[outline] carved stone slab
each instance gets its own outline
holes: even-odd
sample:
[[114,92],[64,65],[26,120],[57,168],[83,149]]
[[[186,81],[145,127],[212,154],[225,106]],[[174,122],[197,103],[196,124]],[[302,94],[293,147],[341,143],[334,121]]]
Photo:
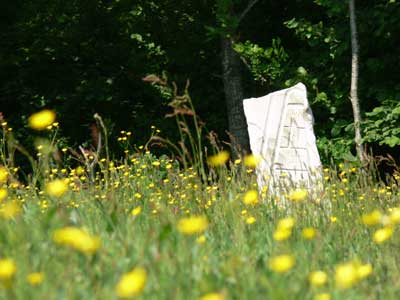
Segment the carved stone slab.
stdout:
[[295,187],[304,186],[309,187],[320,178],[321,166],[320,157],[316,145],[316,140],[313,129],[313,115],[307,99],[307,92],[304,84],[300,83],[290,88],[271,93],[263,97],[246,99],[243,102],[245,115],[247,122],[251,148],[253,155],[262,157],[261,161],[257,168],[257,175],[259,187],[267,185],[273,190],[277,187]]

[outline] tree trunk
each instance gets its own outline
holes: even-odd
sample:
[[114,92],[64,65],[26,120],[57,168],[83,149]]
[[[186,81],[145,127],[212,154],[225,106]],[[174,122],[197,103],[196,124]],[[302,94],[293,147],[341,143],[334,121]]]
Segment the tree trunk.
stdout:
[[221,38],[222,59],[223,79],[224,89],[228,119],[229,132],[233,137],[232,144],[235,154],[244,153],[250,153],[249,138],[247,129],[247,125],[244,113],[243,104],[244,95],[243,92],[241,73],[241,62],[237,53],[233,50],[231,38],[223,36]]
[[354,121],[355,139],[356,149],[358,157],[362,163],[366,162],[365,154],[362,142],[361,131],[360,127],[361,121],[360,107],[359,103],[358,94],[358,77],[359,55],[359,49],[357,31],[356,23],[355,6],[355,0],[349,0],[350,23],[351,37],[352,58],[351,69],[351,81],[350,98],[352,106],[353,112]]

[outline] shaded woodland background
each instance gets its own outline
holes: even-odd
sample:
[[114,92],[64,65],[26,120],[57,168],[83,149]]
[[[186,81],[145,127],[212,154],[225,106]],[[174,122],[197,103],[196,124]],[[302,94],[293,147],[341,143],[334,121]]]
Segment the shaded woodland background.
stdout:
[[[178,135],[174,120],[164,118],[171,109],[167,105],[171,98],[141,79],[150,74],[163,74],[183,88],[187,78],[191,81],[190,93],[197,112],[209,130],[215,130],[221,139],[228,140],[227,110],[222,76],[221,39],[228,36],[234,38],[233,48],[240,57],[239,71],[243,84],[245,97],[262,96],[269,92],[287,87],[301,81],[306,84],[315,118],[315,127],[320,152],[324,161],[354,160],[353,119],[349,98],[351,53],[348,2],[335,0],[257,1],[239,22],[240,14],[248,7],[249,1],[223,0],[173,1],[95,0],[79,1],[38,0],[30,1],[16,0],[3,3],[0,13],[0,111],[13,128],[18,139],[29,140],[31,131],[27,128],[26,119],[32,113],[46,107],[56,110],[61,127],[62,142],[74,146],[90,143],[90,126],[94,123],[93,114],[98,113],[103,117],[112,136],[117,136],[120,130],[132,130],[134,143],[141,144],[149,138],[151,125],[155,125],[167,138],[176,139]],[[400,47],[400,3],[395,0],[357,0],[356,9],[360,49],[359,96],[363,120],[362,127],[364,140],[368,148],[378,154],[390,153],[397,156],[400,142],[400,73],[399,69]],[[119,145],[114,139],[111,146],[117,151]]]

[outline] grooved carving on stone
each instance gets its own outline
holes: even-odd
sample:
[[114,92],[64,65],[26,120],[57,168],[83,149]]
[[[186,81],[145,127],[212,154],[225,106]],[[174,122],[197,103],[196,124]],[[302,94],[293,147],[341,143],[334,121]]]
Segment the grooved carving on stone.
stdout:
[[313,129],[313,116],[307,98],[306,86],[300,83],[293,87],[275,92],[259,98],[250,98],[243,101],[245,115],[247,120],[251,149],[253,154],[263,158],[257,169],[258,182],[260,186],[268,185],[272,190],[279,186],[305,186],[309,187],[320,177],[321,165],[319,154],[316,145],[316,140]]

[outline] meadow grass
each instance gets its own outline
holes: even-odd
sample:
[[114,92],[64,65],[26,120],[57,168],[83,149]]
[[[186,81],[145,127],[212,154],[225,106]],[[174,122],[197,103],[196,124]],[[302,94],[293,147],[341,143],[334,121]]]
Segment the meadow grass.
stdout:
[[[302,299],[326,300],[331,299],[398,299],[400,292],[399,270],[400,266],[398,226],[400,222],[398,178],[388,179],[385,184],[373,176],[350,165],[324,169],[323,181],[324,189],[318,197],[306,194],[295,201],[289,201],[290,195],[271,196],[265,189],[258,197],[244,201],[248,191],[258,190],[254,169],[246,166],[240,161],[223,163],[206,171],[207,180],[203,179],[195,168],[182,168],[178,162],[164,156],[158,158],[144,148],[126,153],[125,157],[118,161],[99,160],[93,182],[85,165],[72,168],[47,162],[37,163],[37,176],[22,183],[18,180],[19,169],[8,165],[3,151],[3,164],[0,168],[0,299],[206,299],[269,299],[273,300]],[[328,279],[310,280],[310,273],[319,269]],[[68,235],[58,230],[72,227],[80,229],[78,233]],[[282,260],[272,264],[271,260],[282,255],[290,260]],[[131,275],[133,270],[144,270],[145,275]],[[123,285],[127,292],[125,297],[118,289],[118,285]],[[277,201],[288,201],[289,207],[278,205]],[[201,222],[194,222],[194,216],[201,218]]]

